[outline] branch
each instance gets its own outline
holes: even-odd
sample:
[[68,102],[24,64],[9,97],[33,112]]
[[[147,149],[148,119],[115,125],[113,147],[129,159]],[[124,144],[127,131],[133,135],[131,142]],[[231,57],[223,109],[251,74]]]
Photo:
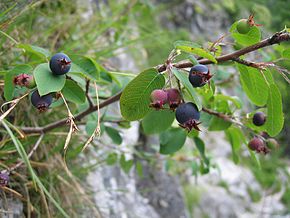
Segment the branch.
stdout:
[[[282,31],[274,34],[273,36],[263,40],[258,43],[255,44],[244,48],[234,52],[217,57],[216,59],[219,63],[222,62],[229,61],[239,57],[243,55],[257,50],[274,44],[278,44],[282,42],[290,40],[290,33]],[[186,61],[183,61],[173,64],[174,67],[179,68],[188,68],[193,66],[192,62]],[[166,70],[166,64],[164,64],[156,67],[156,69],[160,72],[162,72]],[[202,59],[198,62],[201,64],[212,64],[213,62],[207,59]]]
[[[233,61],[243,55],[274,44],[278,44],[282,42],[290,40],[290,33],[283,31],[274,34],[273,36],[263,40],[253,45],[244,48],[234,52],[217,57],[216,59],[219,63],[229,61]],[[22,130],[25,134],[37,133],[41,134],[52,130],[53,129],[62,126],[66,124],[66,118],[61,120],[57,121],[42,127],[23,127]],[[113,96],[100,103],[99,108],[103,108],[119,100],[122,93],[121,92]],[[98,110],[97,104],[90,107],[84,111],[75,116],[75,120],[79,121],[86,116],[94,111]],[[194,66],[190,61],[182,61],[177,63],[173,64],[174,67],[179,68],[186,68]],[[158,71],[158,72],[162,72],[166,70],[166,64],[162,64],[155,67]],[[201,64],[212,64],[213,62],[207,59],[202,59],[198,61]],[[218,116],[222,116],[220,113],[202,109],[207,113]],[[228,118],[223,117],[227,120]]]
[[[25,134],[38,133],[44,133],[50,131],[55,128],[62,126],[66,124],[67,118],[60,120],[47,125],[43,127],[23,127],[22,130]],[[104,101],[105,102],[100,103],[99,107],[100,109],[105,107],[119,100],[122,93],[121,92],[111,97]],[[80,113],[75,116],[75,120],[79,121],[86,116],[91,113],[97,110],[97,105],[91,107]]]

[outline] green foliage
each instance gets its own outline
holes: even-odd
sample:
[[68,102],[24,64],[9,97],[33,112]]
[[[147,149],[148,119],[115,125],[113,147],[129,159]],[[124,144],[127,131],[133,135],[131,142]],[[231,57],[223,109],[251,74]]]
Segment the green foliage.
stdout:
[[176,41],[174,44],[174,46],[175,48],[187,53],[194,54],[212,61],[213,63],[217,63],[217,62],[214,56],[209,52],[200,47],[198,44],[186,41]]
[[142,126],[145,134],[157,134],[166,130],[171,126],[175,118],[175,113],[169,110],[152,110],[146,115],[142,121]]
[[41,97],[42,96],[52,92],[56,92],[62,90],[63,86],[64,87],[66,79],[65,80],[65,75],[60,75],[56,76],[51,73],[53,72],[51,72],[48,64],[46,63],[38,65],[34,70],[33,73],[38,90],[38,91]]
[[268,134],[273,137],[275,136],[282,130],[284,122],[284,118],[282,108],[282,100],[280,92],[278,88],[275,84],[271,84],[269,87],[269,97],[267,103],[267,116],[266,123],[265,123]]
[[149,111],[150,95],[153,90],[162,88],[165,84],[165,80],[162,74],[160,74],[154,69],[149,69],[142,72],[127,85],[122,94],[120,100],[120,107],[122,116],[127,120],[131,121],[140,119],[144,117]]
[[84,92],[82,88],[75,82],[67,79],[64,86],[61,91],[65,98],[66,99],[76,104],[81,104],[85,102],[86,97]]
[[245,92],[251,101],[258,106],[263,106],[266,104],[268,97],[268,92],[269,88],[263,76],[260,71],[256,69],[251,67],[247,67],[240,64],[238,64],[238,68],[240,73],[240,78],[242,86]]
[[158,151],[162,154],[172,154],[180,149],[181,149],[184,144],[186,139],[186,135],[185,131],[179,128],[173,128],[171,129],[161,133],[160,136],[160,151]]

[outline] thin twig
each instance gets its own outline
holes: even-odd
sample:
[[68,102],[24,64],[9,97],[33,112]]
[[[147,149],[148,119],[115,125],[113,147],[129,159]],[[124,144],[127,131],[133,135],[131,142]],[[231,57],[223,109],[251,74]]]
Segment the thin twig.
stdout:
[[[218,63],[229,61],[233,61],[232,60],[248,53],[250,53],[259,49],[286,41],[290,40],[290,33],[283,31],[274,34],[273,36],[263,40],[253,45],[244,48],[234,52],[217,57],[216,59]],[[54,122],[42,127],[23,127],[22,129],[24,133],[44,133],[50,131],[55,128],[62,126],[66,123],[65,119],[58,121]],[[109,105],[119,100],[122,93],[121,92],[104,101],[104,102],[100,103],[99,108],[100,109]],[[95,104],[94,106],[89,108],[74,117],[76,120],[80,120],[89,114],[99,109]],[[182,61],[177,63],[173,64],[174,67],[179,68],[186,68],[194,66],[190,61]],[[162,64],[155,67],[158,72],[162,72],[166,70],[166,64]],[[201,64],[212,64],[213,62],[207,59],[202,59],[198,61]]]

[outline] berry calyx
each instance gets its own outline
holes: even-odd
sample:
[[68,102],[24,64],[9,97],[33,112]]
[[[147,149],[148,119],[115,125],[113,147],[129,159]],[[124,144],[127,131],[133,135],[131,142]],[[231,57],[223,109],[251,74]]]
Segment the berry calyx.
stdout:
[[182,98],[182,97],[178,89],[170,88],[172,89],[169,89],[165,90],[167,94],[167,101],[171,110],[175,110],[181,102]]
[[193,87],[201,87],[205,85],[211,79],[212,75],[211,75],[207,66],[199,64],[198,64],[194,66],[190,69],[189,76],[189,80]]
[[156,89],[151,92],[150,98],[151,100],[150,107],[152,107],[158,110],[163,108],[163,105],[167,103],[167,92],[163,91],[165,90],[160,89]]
[[30,89],[34,88],[36,85],[35,81],[33,76],[28,74],[21,74],[16,76],[15,76],[13,80],[13,83],[16,85],[20,86],[24,86]]
[[10,178],[9,180],[9,174],[6,172],[1,172],[0,175],[0,186],[7,186],[9,182]]
[[181,104],[177,107],[175,117],[176,115],[176,119],[181,127],[186,129],[189,131],[193,130],[191,129],[193,128],[199,131],[200,131],[199,127],[197,126],[201,123],[198,121],[200,117],[200,113],[197,108],[197,107],[194,103],[188,102],[189,103],[185,103]]
[[49,94],[42,96],[39,95],[38,90],[36,90],[32,93],[31,98],[31,102],[34,107],[35,107],[40,111],[38,112],[43,112],[47,110],[51,104],[53,99],[52,95],[50,94]]
[[50,60],[49,65],[51,70],[54,75],[61,75],[65,74],[70,71],[71,65],[71,61],[69,57],[66,54],[62,53],[56,53]]
[[260,112],[256,112],[254,115],[252,120],[254,125],[259,126],[265,125],[264,124],[266,120],[266,115],[262,112],[258,111]]
[[252,150],[258,152],[256,153],[261,153],[265,154],[269,153],[269,149],[266,146],[263,140],[257,137],[255,137],[248,143],[248,147]]

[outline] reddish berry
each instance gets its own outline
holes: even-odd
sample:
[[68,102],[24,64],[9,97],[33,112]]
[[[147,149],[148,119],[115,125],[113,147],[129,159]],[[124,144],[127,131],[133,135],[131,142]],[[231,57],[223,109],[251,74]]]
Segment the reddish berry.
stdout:
[[47,110],[51,104],[53,99],[52,95],[50,94],[49,94],[42,96],[39,95],[38,90],[36,90],[32,93],[31,97],[31,101],[32,105],[36,107],[40,112],[43,112]]
[[167,94],[164,90],[160,89],[159,89],[152,91],[152,92],[150,96],[151,100],[151,102],[150,106],[155,108],[156,109],[162,109],[164,104],[168,103],[167,102]]
[[178,89],[176,89],[172,88],[172,89],[165,90],[167,94],[167,99],[170,109],[175,110],[181,102],[182,98],[180,93]]
[[199,64],[198,64],[194,66],[193,66],[190,71],[189,74],[189,80],[193,87],[201,87],[203,86],[211,79],[212,75],[211,75],[207,66]]
[[253,124],[257,126],[261,126],[265,123],[266,119],[266,115],[262,112],[256,112],[253,117]]
[[258,152],[256,153],[261,153],[266,154],[270,151],[269,150],[266,146],[263,140],[257,137],[255,137],[248,143],[248,147],[252,150]]
[[28,74],[21,74],[16,76],[15,76],[13,80],[13,83],[16,85],[20,86],[24,86],[31,89],[35,87],[36,85],[35,81],[33,76]]
[[179,105],[176,110],[176,119],[181,127],[186,129],[189,131],[191,131],[193,127],[194,128],[199,131],[198,125],[201,123],[198,121],[200,117],[200,113],[197,108],[197,107],[194,103],[188,102],[189,103],[184,103]]

